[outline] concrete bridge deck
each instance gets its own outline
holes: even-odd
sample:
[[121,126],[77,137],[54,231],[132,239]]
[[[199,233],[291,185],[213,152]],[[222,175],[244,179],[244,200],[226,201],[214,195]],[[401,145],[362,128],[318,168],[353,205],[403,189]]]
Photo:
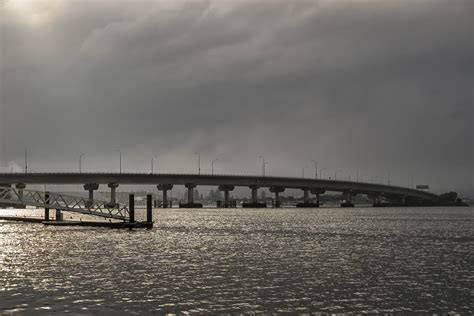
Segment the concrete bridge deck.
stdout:
[[10,185],[19,184],[101,184],[152,185],[181,185],[206,186],[216,186],[274,188],[313,190],[343,192],[349,191],[353,194],[382,194],[416,198],[431,201],[438,200],[438,195],[428,192],[404,187],[372,183],[349,181],[316,179],[283,177],[240,175],[213,175],[181,174],[157,174],[135,173],[10,173],[0,173],[0,183]]

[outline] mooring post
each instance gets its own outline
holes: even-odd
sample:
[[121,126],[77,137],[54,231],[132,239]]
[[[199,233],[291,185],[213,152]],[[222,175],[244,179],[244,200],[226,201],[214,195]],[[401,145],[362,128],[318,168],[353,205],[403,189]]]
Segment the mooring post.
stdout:
[[58,221],[63,221],[63,215],[61,211],[61,210],[56,209],[55,216],[55,220]]
[[49,192],[45,192],[45,208],[44,219],[45,221],[49,221],[49,208],[50,196]]
[[149,194],[147,196],[147,222],[150,223],[153,221],[152,206],[152,196],[153,195]]
[[135,221],[135,207],[134,194],[130,194],[129,197],[129,222],[134,223]]

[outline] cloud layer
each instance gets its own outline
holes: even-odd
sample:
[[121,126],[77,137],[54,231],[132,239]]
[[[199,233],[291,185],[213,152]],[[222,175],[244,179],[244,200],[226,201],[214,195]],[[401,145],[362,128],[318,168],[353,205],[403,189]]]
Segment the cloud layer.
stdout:
[[364,181],[385,181],[390,170],[392,183],[410,185],[413,174],[416,183],[429,183],[438,191],[457,190],[467,194],[473,192],[473,87],[472,6],[470,0],[430,1],[277,1],[63,1],[29,0],[18,6],[19,0],[9,0],[0,7],[0,91],[1,95],[0,150],[2,164],[12,161],[22,165],[24,147],[29,149],[31,170],[77,170],[78,155],[84,152],[84,169],[116,171],[118,163],[116,148],[122,150],[124,170],[149,171],[151,156],[158,155],[157,170],[165,172],[191,172],[196,170],[196,151],[201,153],[203,171],[210,171],[210,161],[217,156],[216,171],[223,173],[258,173],[260,169],[259,155],[264,155],[268,161],[268,174],[294,176],[314,173],[310,160],[317,159],[325,177],[335,175],[355,178],[357,167]]

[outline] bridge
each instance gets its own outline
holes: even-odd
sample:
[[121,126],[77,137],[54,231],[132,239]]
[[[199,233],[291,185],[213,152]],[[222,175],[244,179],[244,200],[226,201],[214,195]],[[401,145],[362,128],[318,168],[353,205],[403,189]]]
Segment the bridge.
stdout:
[[[319,196],[328,191],[343,193],[344,199],[340,206],[347,207],[353,207],[352,197],[360,194],[369,196],[373,201],[375,205],[379,204],[382,198],[393,200],[399,205],[405,205],[410,201],[434,203],[438,200],[438,195],[429,192],[397,186],[362,182],[284,177],[237,175],[208,175],[186,174],[156,174],[134,173],[12,173],[8,174],[4,173],[0,175],[0,186],[23,188],[28,184],[81,184],[89,193],[89,200],[93,200],[94,191],[98,189],[100,184],[109,186],[111,193],[110,205],[116,204],[116,190],[119,185],[156,185],[158,190],[163,192],[163,207],[168,206],[167,193],[175,185],[182,185],[186,187],[188,200],[182,207],[201,207],[194,200],[194,189],[198,186],[215,186],[224,193],[225,200],[223,204],[224,208],[230,205],[229,192],[238,187],[249,187],[251,203],[243,206],[252,207],[263,206],[258,202],[257,189],[262,188],[268,188],[275,196],[275,206],[279,206],[279,194],[288,189],[299,189],[303,191],[303,202],[297,206],[304,207],[319,207]],[[312,202],[310,193],[314,194],[316,202]]]

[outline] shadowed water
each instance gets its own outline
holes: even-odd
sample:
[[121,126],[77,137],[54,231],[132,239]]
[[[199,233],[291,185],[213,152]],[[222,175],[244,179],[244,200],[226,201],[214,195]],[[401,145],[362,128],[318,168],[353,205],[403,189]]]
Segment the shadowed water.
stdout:
[[[96,314],[101,312],[132,313],[156,312],[161,313],[250,313],[269,312],[286,313],[329,312],[333,313],[352,312],[444,313],[474,314],[474,267],[473,208],[408,208],[322,209],[214,210],[155,210],[155,229],[134,231],[88,228],[46,227],[40,224],[0,222],[0,313],[12,311],[35,314],[39,311]],[[0,211],[0,215],[15,213],[26,214],[33,211],[9,211]]]

